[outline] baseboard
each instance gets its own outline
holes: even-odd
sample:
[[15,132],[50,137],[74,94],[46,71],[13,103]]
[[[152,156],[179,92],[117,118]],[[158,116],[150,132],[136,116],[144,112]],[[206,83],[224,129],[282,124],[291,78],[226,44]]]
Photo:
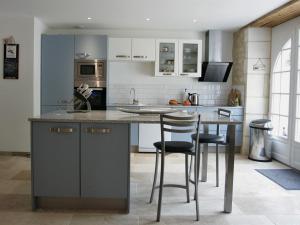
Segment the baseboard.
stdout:
[[28,152],[14,152],[0,151],[0,155],[7,156],[17,156],[30,157],[30,153]]

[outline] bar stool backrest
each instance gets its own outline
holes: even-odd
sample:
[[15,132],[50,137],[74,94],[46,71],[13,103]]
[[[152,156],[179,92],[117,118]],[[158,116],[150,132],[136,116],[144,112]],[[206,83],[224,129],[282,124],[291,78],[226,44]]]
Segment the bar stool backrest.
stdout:
[[[218,115],[221,116],[230,118],[231,116],[231,111],[229,110],[224,109],[220,108],[218,108]],[[220,127],[218,123],[217,125],[217,135],[221,134],[220,133]]]
[[[196,133],[197,137],[199,137],[200,119],[200,114],[198,114],[179,116],[167,114],[162,114],[160,115],[161,133],[162,151],[164,151],[165,147],[165,137],[164,133],[166,132],[175,133]],[[197,142],[196,145],[198,144]]]

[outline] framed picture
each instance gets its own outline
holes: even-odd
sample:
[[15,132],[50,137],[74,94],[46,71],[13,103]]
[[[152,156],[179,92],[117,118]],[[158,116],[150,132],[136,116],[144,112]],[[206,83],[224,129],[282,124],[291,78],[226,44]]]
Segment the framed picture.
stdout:
[[4,79],[18,79],[19,75],[18,73],[19,71],[19,45],[17,44],[5,44],[4,47],[4,66],[3,70],[4,74],[3,73]]

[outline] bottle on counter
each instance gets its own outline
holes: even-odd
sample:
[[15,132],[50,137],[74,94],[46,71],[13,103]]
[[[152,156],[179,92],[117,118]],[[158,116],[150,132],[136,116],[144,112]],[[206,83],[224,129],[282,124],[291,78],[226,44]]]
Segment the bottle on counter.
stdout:
[[187,99],[188,101],[188,95],[187,88],[185,88],[183,93],[182,94],[182,103],[186,101]]

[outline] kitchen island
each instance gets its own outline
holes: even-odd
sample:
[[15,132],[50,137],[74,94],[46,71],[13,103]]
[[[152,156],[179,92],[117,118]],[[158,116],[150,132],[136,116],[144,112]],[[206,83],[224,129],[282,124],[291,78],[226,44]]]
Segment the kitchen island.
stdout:
[[[66,208],[91,208],[115,210],[129,212],[130,206],[130,125],[134,123],[159,123],[159,115],[141,115],[125,113],[115,110],[95,111],[84,113],[68,113],[64,111],[59,111],[28,119],[31,123],[32,185],[32,209],[39,207]],[[234,163],[235,126],[243,122],[230,118],[220,117],[215,113],[201,113],[201,122],[204,126],[204,131],[208,132],[206,126],[210,124],[223,124],[228,126],[226,139],[229,143],[226,148],[227,155],[224,203],[224,212],[231,212],[232,206]],[[202,179],[205,179],[207,170],[203,168]]]

